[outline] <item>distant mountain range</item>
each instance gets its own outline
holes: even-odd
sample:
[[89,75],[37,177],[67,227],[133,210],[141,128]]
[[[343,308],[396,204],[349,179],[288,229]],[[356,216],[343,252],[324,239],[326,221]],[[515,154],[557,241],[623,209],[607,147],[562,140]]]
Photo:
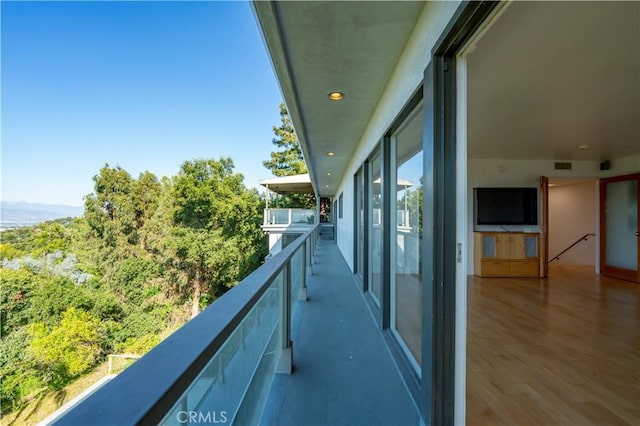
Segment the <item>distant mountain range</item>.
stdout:
[[42,222],[67,217],[76,217],[83,216],[84,208],[80,206],[54,205],[34,203],[1,201],[0,206],[0,229],[6,229],[33,225]]

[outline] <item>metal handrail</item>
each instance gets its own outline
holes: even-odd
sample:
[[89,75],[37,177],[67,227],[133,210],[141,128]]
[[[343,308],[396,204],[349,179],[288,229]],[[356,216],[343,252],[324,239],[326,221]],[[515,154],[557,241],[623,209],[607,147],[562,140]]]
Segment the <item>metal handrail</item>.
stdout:
[[213,304],[187,323],[115,378],[90,396],[57,421],[56,425],[117,425],[158,424],[184,393],[241,322],[256,304],[282,271],[287,268],[295,254],[310,240],[309,264],[314,256],[320,225],[316,225],[266,262],[222,296]]
[[581,237],[572,244],[557,255],[548,262],[550,263],[554,261],[554,260],[558,260],[560,257],[562,255],[582,241],[586,241],[588,240],[587,236],[595,236],[595,234],[591,233],[587,233]]

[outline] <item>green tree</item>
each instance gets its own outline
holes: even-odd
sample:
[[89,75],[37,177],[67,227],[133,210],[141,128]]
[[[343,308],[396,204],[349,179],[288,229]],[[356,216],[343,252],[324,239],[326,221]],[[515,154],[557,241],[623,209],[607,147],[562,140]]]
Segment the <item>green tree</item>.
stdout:
[[69,308],[63,314],[59,325],[50,329],[43,323],[34,323],[29,328],[29,333],[32,339],[29,348],[29,353],[40,366],[42,371],[47,373],[47,381],[52,387],[56,388],[64,384],[69,377],[73,377],[86,371],[98,361],[102,352],[102,327],[99,319],[87,312],[73,308]]
[[107,278],[113,293],[118,296],[122,303],[126,303],[135,306],[140,306],[143,302],[151,281],[160,275],[160,267],[155,260],[148,258],[129,258],[116,263],[111,269]]
[[0,376],[2,380],[0,384],[0,406],[3,412],[20,408],[25,404],[28,396],[42,387],[42,383],[35,366],[34,362],[27,353],[30,337],[26,327],[22,327],[7,335],[3,335],[0,341]]
[[146,243],[146,249],[157,263],[161,264],[165,262],[162,258],[166,247],[165,240],[172,232],[174,225],[175,212],[176,208],[173,182],[173,178],[163,177],[160,183],[161,190],[157,200],[157,206],[143,228],[144,236]]
[[69,227],[61,223],[51,221],[53,222],[45,222],[37,227],[38,230],[34,239],[35,246],[31,253],[38,256],[59,251],[69,251],[72,241]]
[[422,179],[421,177],[419,186],[412,190],[408,189],[405,192],[402,202],[403,204],[406,198],[407,209],[409,210],[409,223],[411,227],[412,233],[417,234],[422,238],[423,234],[423,225],[422,221],[423,217],[422,213],[423,211],[422,207],[423,203],[423,190]]
[[[60,388],[95,366],[104,353],[115,351],[145,352],[158,342],[168,330],[187,321],[189,310],[194,314],[214,300],[256,268],[268,253],[261,225],[263,203],[257,192],[246,188],[241,174],[235,173],[232,159],[224,158],[218,160],[197,160],[185,162],[176,176],[159,180],[147,171],[134,180],[125,169],[105,165],[94,178],[94,192],[85,198],[85,217],[45,223],[32,227],[3,232],[0,253],[12,269],[0,269],[0,333],[0,364],[2,409],[17,409],[41,393]],[[62,270],[80,274],[87,272],[93,275],[81,281],[57,275]]]
[[0,243],[0,260],[6,259],[9,260],[23,256],[24,253],[11,244],[7,243]]
[[37,285],[35,275],[26,269],[13,270],[0,268],[0,335],[5,336],[16,329],[28,324],[30,317],[28,310],[31,295]]
[[260,199],[255,191],[250,191],[244,186],[242,175],[233,172],[233,161],[228,157],[217,160],[197,160],[184,162],[173,184],[175,207],[173,211],[173,232],[164,239],[166,259],[175,272],[174,281],[182,294],[188,293],[192,300],[192,317],[199,312],[202,301],[212,301],[236,283],[257,266],[264,255],[264,236],[260,228]]
[[94,193],[88,195],[85,199],[85,218],[88,225],[88,233],[87,238],[96,243],[93,248],[98,250],[93,251],[87,246],[95,264],[105,266],[104,273],[108,272],[109,266],[123,259],[144,256],[147,249],[147,239],[150,235],[145,229],[158,207],[158,201],[163,191],[162,184],[152,173],[148,172],[141,173],[137,179],[133,179],[128,172],[120,167],[111,167],[107,164],[101,169],[99,174],[94,177]]
[[41,255],[58,251],[68,251],[72,242],[71,230],[74,220],[70,218],[63,218],[44,222],[34,226],[6,230],[2,232],[2,244],[0,244],[0,258],[14,258],[29,254],[36,257]]
[[116,247],[120,241],[131,243],[135,243],[137,239],[135,221],[135,214],[132,202],[132,178],[121,166],[110,167],[107,163],[94,178],[94,193],[88,195],[85,199],[85,217],[90,227],[95,233],[107,246]]
[[[34,245],[33,239],[35,238],[34,227],[22,227],[20,228],[10,229],[2,231],[2,244],[9,244],[13,247],[21,252],[29,252],[33,249]],[[17,255],[13,257],[18,257]]]
[[147,245],[146,240],[146,234],[142,231],[157,209],[160,196],[162,192],[162,185],[155,175],[147,171],[140,174],[137,180],[133,181],[131,190],[132,202],[136,228],[138,232],[138,237],[141,249],[145,250]]
[[71,307],[88,311],[92,309],[94,304],[92,299],[85,288],[72,282],[69,278],[60,276],[55,277],[44,274],[40,274],[37,281],[38,285],[33,289],[30,299],[29,308],[29,312],[32,322],[36,320],[50,326],[58,323],[66,310]]
[[[271,159],[263,161],[263,165],[272,172],[273,175],[279,177],[303,174],[308,172],[297,137],[288,112],[284,103],[279,104],[281,120],[280,126],[273,126],[273,130],[275,137],[271,142],[276,146],[276,150],[271,152]],[[314,194],[291,194],[283,197],[283,205],[292,208],[304,208],[311,209],[315,208],[316,200]]]
[[271,142],[276,146],[277,150],[271,153],[271,160],[263,161],[263,165],[270,170],[274,176],[288,176],[307,173],[307,169],[298,140],[296,135],[288,112],[284,103],[279,104],[281,121],[280,126],[273,126],[273,131],[276,137]]

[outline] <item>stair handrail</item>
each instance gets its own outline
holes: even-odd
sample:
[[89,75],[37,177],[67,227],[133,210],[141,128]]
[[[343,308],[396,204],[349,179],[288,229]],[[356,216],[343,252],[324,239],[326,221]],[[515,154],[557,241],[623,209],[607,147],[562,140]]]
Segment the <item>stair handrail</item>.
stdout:
[[554,260],[558,260],[560,257],[562,255],[582,241],[588,241],[588,237],[591,236],[595,236],[595,234],[591,233],[587,233],[581,237],[557,255],[550,260],[549,263],[553,262]]

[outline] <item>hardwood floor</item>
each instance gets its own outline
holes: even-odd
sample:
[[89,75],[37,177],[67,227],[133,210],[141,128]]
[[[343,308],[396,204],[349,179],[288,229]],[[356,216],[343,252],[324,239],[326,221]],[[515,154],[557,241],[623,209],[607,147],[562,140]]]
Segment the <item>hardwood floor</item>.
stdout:
[[467,380],[467,424],[475,425],[640,425],[640,285],[593,274],[593,268],[577,267],[557,267],[551,269],[549,279],[523,278],[489,278],[469,277],[468,293]]

